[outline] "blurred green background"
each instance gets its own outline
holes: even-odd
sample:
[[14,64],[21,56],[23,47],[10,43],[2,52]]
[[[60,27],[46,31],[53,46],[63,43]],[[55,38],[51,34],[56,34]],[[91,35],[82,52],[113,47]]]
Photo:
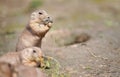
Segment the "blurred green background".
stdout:
[[73,29],[87,29],[99,27],[109,27],[118,26],[120,23],[119,24],[120,18],[120,0],[0,0],[0,52],[1,50],[0,54],[7,51],[12,51],[15,49],[15,45],[20,32],[21,32],[27,23],[28,23],[31,12],[37,9],[43,9],[47,11],[53,18],[54,19],[54,23],[52,28],[51,31],[53,30],[66,29],[72,30]]

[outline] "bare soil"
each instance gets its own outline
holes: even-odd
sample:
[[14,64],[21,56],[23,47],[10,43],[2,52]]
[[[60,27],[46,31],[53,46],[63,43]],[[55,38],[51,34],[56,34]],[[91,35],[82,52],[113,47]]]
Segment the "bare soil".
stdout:
[[[69,73],[71,77],[119,77],[120,75],[120,55],[120,36],[119,37],[120,31],[120,27],[115,27],[117,28],[101,29],[102,30],[95,29],[87,30],[86,32],[91,35],[91,39],[86,42],[77,44],[75,44],[68,46],[64,46],[64,45],[59,47],[55,46],[54,45],[54,40],[51,40],[48,38],[53,37],[51,38],[56,38],[59,33],[59,38],[61,35],[61,38],[63,34],[64,33],[65,36],[66,34],[66,39],[67,37],[67,34],[66,31],[62,30],[62,33],[58,31],[56,31],[48,33],[48,34],[43,41],[42,49],[45,51],[46,55],[52,56],[58,60],[62,66],[62,68],[65,70],[63,71]],[[76,29],[72,31],[74,32],[78,32],[80,33],[82,32]],[[60,39],[63,40],[68,40],[63,38]],[[72,37],[74,36],[70,35],[72,39]]]

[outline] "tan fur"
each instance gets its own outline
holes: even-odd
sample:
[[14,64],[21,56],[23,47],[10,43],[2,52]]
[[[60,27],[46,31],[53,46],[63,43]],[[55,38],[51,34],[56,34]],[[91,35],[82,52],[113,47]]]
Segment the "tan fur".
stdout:
[[41,43],[42,39],[49,30],[51,27],[52,20],[50,16],[43,10],[38,10],[34,12],[31,14],[31,16],[30,20],[28,24],[22,33],[18,40],[18,42],[16,46],[16,51],[19,51],[25,48],[35,46],[40,47],[41,45]]
[[39,68],[24,66],[26,65],[20,65],[15,68],[16,76],[17,77],[46,77],[45,73],[43,73]]
[[0,62],[0,77],[13,77],[13,71],[14,73],[13,68],[10,64],[4,62]]
[[6,54],[0,57],[0,62],[6,62],[11,64],[15,66],[19,64],[23,64],[29,66],[38,66],[37,62],[38,63],[41,63],[36,61],[38,57],[39,58],[43,57],[43,55],[41,49],[37,47],[30,47],[32,48],[27,48],[19,52],[9,52]]
[[0,62],[0,77],[46,77],[46,75],[43,71],[38,68],[26,66],[21,64],[16,66],[14,66],[8,63],[4,62]]

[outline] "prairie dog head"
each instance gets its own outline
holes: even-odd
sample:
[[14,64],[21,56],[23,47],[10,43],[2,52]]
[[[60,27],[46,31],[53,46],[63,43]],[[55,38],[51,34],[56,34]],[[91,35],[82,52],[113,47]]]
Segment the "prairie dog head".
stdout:
[[20,51],[20,56],[22,60],[23,63],[33,62],[37,62],[35,61],[39,58],[42,58],[44,56],[40,48],[36,47],[31,47],[29,48],[25,48],[24,50]]
[[32,22],[46,25],[49,25],[53,22],[51,17],[48,15],[46,11],[42,10],[37,10],[31,14],[30,22],[32,23]]

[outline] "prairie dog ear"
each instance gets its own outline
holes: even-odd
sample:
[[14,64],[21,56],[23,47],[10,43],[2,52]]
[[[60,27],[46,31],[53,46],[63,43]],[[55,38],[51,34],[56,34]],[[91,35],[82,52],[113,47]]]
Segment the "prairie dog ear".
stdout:
[[21,51],[20,50],[20,54],[21,58],[26,59],[31,56],[31,49],[29,48],[27,48],[25,49]]
[[30,17],[31,20],[34,20],[36,18],[37,14],[36,12],[33,12]]

